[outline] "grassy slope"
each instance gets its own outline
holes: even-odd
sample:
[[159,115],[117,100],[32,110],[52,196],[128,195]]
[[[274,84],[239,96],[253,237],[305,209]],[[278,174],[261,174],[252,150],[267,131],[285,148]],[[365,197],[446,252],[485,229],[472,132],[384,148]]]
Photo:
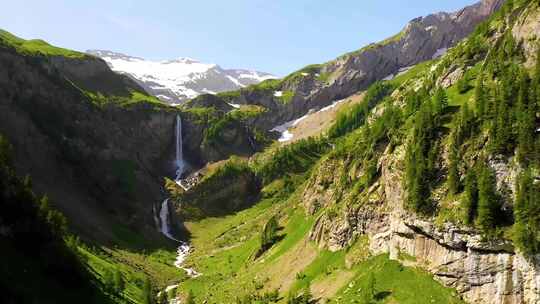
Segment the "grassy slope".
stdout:
[[6,31],[0,29],[0,42],[7,44],[16,48],[18,52],[28,55],[40,55],[38,54],[49,56],[61,56],[73,58],[84,58],[89,56],[89,55],[79,52],[67,49],[57,47],[53,46],[46,42],[42,40],[38,39],[26,40],[18,37]]
[[[353,246],[346,250],[335,252],[318,249],[316,245],[308,240],[307,236],[314,223],[315,217],[306,216],[300,201],[300,192],[304,187],[299,187],[297,191],[286,198],[282,195],[265,199],[251,208],[225,218],[213,218],[187,224],[188,229],[192,232],[192,242],[194,250],[187,263],[204,274],[200,277],[188,280],[180,284],[184,293],[192,290],[198,303],[206,300],[210,303],[233,303],[236,298],[248,294],[259,294],[278,289],[282,297],[280,302],[284,302],[287,294],[295,293],[309,285],[316,297],[331,299],[344,298],[338,303],[354,303],[355,296],[346,290],[349,284],[357,284],[367,272],[374,272],[377,280],[377,287],[382,292],[391,292],[380,303],[389,303],[394,300],[405,303],[430,303],[433,298],[439,303],[462,303],[452,296],[452,291],[435,282],[430,275],[419,270],[402,267],[398,262],[388,260],[388,256],[370,257],[366,248],[367,240],[361,239]],[[279,214],[282,239],[262,256],[254,261],[253,256],[259,246],[259,233],[264,223],[273,214]],[[279,187],[280,179],[268,186],[265,191],[271,194],[273,187]],[[422,288],[429,291],[420,295],[410,291]],[[406,284],[399,284],[403,280],[407,280]]]

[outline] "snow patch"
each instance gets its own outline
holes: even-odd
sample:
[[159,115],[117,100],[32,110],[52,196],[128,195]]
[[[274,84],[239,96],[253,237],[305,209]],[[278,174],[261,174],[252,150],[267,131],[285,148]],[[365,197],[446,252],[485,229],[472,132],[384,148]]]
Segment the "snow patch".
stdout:
[[226,77],[235,84],[240,87],[244,87],[246,86],[242,84],[242,82],[241,84],[239,80],[229,75],[226,76]]
[[164,95],[158,94],[160,95],[156,95],[156,97],[162,99],[171,100],[171,98],[165,95]]
[[394,74],[391,74],[382,79],[384,81],[388,81],[394,79],[395,75],[394,77]]
[[241,105],[240,104],[228,103],[227,101],[227,104],[234,108],[238,108],[237,109],[241,107]]
[[283,92],[281,91],[275,91],[274,93],[274,97],[282,97],[283,96]]
[[436,59],[440,57],[441,57],[447,53],[448,49],[449,48],[441,48],[437,50],[432,57],[432,59]]

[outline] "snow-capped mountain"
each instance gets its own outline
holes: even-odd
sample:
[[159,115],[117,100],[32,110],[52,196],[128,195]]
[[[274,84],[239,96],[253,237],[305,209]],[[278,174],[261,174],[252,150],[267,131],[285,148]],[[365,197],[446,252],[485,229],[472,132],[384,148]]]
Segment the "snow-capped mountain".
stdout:
[[136,81],[149,93],[168,103],[176,104],[205,93],[211,94],[238,89],[268,79],[277,78],[271,74],[255,71],[239,69],[223,69],[219,65],[203,63],[190,58],[181,58],[164,61],[152,61],[119,53],[102,50],[90,50],[86,53],[103,58],[113,71],[125,74],[131,77]]

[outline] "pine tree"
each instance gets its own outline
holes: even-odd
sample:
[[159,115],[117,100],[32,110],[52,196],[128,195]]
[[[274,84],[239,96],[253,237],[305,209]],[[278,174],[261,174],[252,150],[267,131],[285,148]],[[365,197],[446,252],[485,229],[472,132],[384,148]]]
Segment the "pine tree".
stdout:
[[109,270],[108,269],[104,271],[103,276],[103,283],[106,291],[111,292],[111,293],[115,291],[115,287],[113,273]]
[[415,125],[413,129],[413,138],[407,147],[406,160],[406,172],[405,185],[408,192],[408,206],[417,212],[427,213],[431,211],[431,205],[429,201],[430,176],[432,173],[431,169],[433,168],[434,156],[436,149],[436,145],[431,145],[435,128],[435,124],[431,108],[431,103],[423,103],[423,105],[415,116]]
[[433,97],[433,109],[435,114],[438,115],[442,113],[444,109],[448,106],[448,97],[445,91],[442,87],[438,87],[436,90],[435,94]]
[[491,150],[496,153],[504,154],[504,153],[508,152],[509,144],[511,137],[510,107],[508,103],[506,98],[504,98],[503,94],[498,94],[497,99],[497,109],[495,119],[491,124],[490,136],[491,138]]
[[487,110],[487,95],[485,91],[484,82],[484,76],[481,72],[478,76],[475,89],[475,95],[476,109],[479,119],[483,119],[486,114]]
[[152,304],[153,302],[152,292],[152,288],[150,280],[147,278],[146,277],[143,284],[142,295],[142,304]]
[[534,99],[534,95],[529,84],[530,80],[527,72],[523,70],[519,82],[520,84],[518,98],[518,102],[515,114],[518,128],[518,150],[517,152],[519,161],[523,163],[527,160],[530,159],[534,150],[534,138],[536,114],[536,103]]
[[496,181],[493,172],[489,168],[484,165],[479,169],[478,184],[478,215],[476,221],[476,225],[486,233],[492,232],[497,225],[500,218],[500,212],[501,208],[499,199],[496,193],[495,188]]
[[540,253],[540,194],[540,187],[534,183],[530,170],[526,170],[519,178],[516,189],[517,194],[514,209],[515,224],[514,225],[514,242],[521,251],[528,255],[534,255]]
[[448,185],[449,191],[451,194],[455,194],[459,192],[460,182],[459,172],[457,167],[458,159],[458,148],[454,145],[456,144],[451,144],[449,148],[449,156],[448,179]]
[[473,168],[468,170],[468,171],[465,177],[465,193],[462,204],[463,204],[463,221],[466,225],[470,225],[474,223],[475,218],[477,217],[478,201],[478,194],[477,177]]
[[276,216],[272,216],[268,221],[263,228],[263,230],[261,236],[261,251],[265,251],[266,250],[273,245],[277,237],[277,232],[279,227],[278,222]]
[[121,273],[118,269],[115,269],[114,273],[113,274],[114,288],[117,293],[121,293],[124,289],[125,287],[125,283]]

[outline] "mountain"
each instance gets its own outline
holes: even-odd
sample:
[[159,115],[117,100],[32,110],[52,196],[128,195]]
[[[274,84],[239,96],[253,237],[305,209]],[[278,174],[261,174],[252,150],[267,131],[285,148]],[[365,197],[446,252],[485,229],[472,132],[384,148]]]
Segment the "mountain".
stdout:
[[181,103],[202,94],[212,94],[239,89],[269,79],[277,78],[270,74],[256,71],[237,69],[223,69],[219,65],[203,63],[190,58],[179,58],[174,60],[160,61],[152,61],[104,50],[90,50],[86,53],[103,58],[113,71],[127,75],[135,80],[149,93],[163,101],[172,104]]
[[[188,260],[189,265],[205,275],[182,282],[179,289],[185,294],[193,291],[196,300],[222,303],[408,303],[540,304],[540,88],[540,2],[523,0],[506,2],[467,36],[438,58],[420,63],[396,76],[369,86],[360,102],[342,107],[331,127],[311,138],[270,148],[246,160],[235,158],[213,169],[188,191],[173,192],[171,203],[176,212],[176,220],[188,226],[193,251]],[[215,210],[229,202],[251,204],[250,208],[225,216],[216,216]],[[254,189],[229,182],[245,180],[250,172],[259,178],[259,196],[253,195]],[[354,60],[345,58],[340,66],[354,70]],[[241,93],[220,96],[231,100],[244,100]],[[484,6],[472,6],[475,12]],[[275,86],[264,94],[275,92]],[[437,45],[425,57],[436,51]]]
[[[267,80],[260,84],[242,89],[234,93],[218,94],[222,101],[231,104],[247,104],[256,105],[264,109],[259,116],[252,118],[251,122],[260,129],[268,130],[301,117],[313,109],[320,109],[330,105],[334,102],[352,95],[366,89],[374,82],[389,79],[419,63],[443,55],[450,48],[474,31],[475,27],[487,18],[503,4],[504,0],[484,0],[453,13],[439,13],[414,19],[399,33],[381,42],[371,44],[361,49],[341,56],[326,63],[310,65],[279,80]],[[201,95],[192,106],[197,106],[206,95]]]
[[[1,302],[196,303],[350,303],[535,304],[540,301],[540,174],[540,49],[540,7],[538,1],[483,1],[454,13],[440,13],[412,20],[398,35],[327,62],[309,66],[282,79],[272,79],[234,91],[200,95],[177,107],[152,97],[133,78],[113,72],[103,58],[56,47],[41,40],[25,40],[0,30],[0,181],[1,188],[0,245],[6,247],[0,291]],[[305,139],[278,143],[271,129],[282,124],[309,121],[318,115],[323,122]],[[73,258],[63,266],[50,256],[59,252]],[[78,280],[70,280],[77,267],[84,268]],[[187,169],[179,180],[173,180],[179,167]],[[186,58],[180,64],[197,65]],[[75,284],[68,294],[61,290]]]

